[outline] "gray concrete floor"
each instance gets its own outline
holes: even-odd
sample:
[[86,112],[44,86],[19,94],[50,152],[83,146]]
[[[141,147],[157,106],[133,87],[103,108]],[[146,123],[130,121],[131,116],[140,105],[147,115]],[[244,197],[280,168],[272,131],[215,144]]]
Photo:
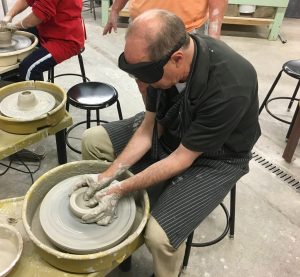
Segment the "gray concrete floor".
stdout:
[[[183,276],[228,277],[252,276],[257,277],[273,276],[277,277],[292,276],[300,276],[300,193],[256,161],[252,160],[250,173],[242,178],[237,185],[236,227],[234,241],[226,238],[214,246],[196,249],[192,249],[189,266]],[[252,63],[257,70],[259,81],[259,97],[262,101],[282,66],[287,60],[300,59],[300,20],[292,19],[284,19],[281,35],[289,41],[284,45],[280,40],[273,41],[266,40],[267,29],[263,27],[223,26],[222,39]],[[102,36],[102,28],[100,24],[100,10],[98,7],[96,22],[88,11],[84,13],[87,35],[86,47],[83,55],[87,76],[93,81],[107,82],[115,87],[118,91],[124,117],[128,117],[143,109],[142,101],[134,81],[117,68],[117,58],[122,51],[126,24],[122,24],[123,28],[118,28],[118,33],[107,36]],[[281,156],[286,145],[285,136],[288,129],[287,125],[276,120],[264,111],[260,116],[262,135],[253,150],[264,158],[300,181],[300,149],[298,144],[292,163],[286,163]],[[25,195],[31,183],[29,175],[10,170],[4,175],[0,177],[0,199]],[[152,258],[145,247],[141,247],[133,256],[133,266],[130,273],[122,273],[117,269],[110,273],[109,277],[122,276],[149,276],[152,271]],[[199,241],[211,238],[223,229],[224,219],[221,209],[217,208],[196,230],[195,238]],[[32,150],[39,146],[43,146],[46,151],[46,157],[42,162],[41,169],[34,175],[35,179],[52,168],[58,165],[57,161],[55,141],[55,137],[48,137],[42,142],[32,146]],[[283,75],[274,95],[291,96],[297,81],[288,76]],[[55,68],[56,73],[79,72],[78,58],[74,57]],[[293,111],[286,112],[287,102],[272,102],[272,110],[286,118],[291,118]],[[56,83],[66,90],[82,80],[75,77],[57,78]],[[101,114],[102,118],[110,121],[117,120],[116,106],[112,106],[104,110]],[[83,120],[86,113],[71,107],[70,112],[75,122]],[[75,161],[81,159],[79,155],[68,149],[68,161]],[[80,136],[80,129],[74,136]],[[5,168],[0,166],[1,172]],[[224,202],[228,204],[228,198]]]

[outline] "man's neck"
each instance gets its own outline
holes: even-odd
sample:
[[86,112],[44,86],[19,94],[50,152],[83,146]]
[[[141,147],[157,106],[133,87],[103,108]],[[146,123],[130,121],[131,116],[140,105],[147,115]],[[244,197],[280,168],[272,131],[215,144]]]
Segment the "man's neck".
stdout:
[[187,49],[186,48],[184,53],[186,58],[185,57],[186,63],[185,68],[182,80],[179,81],[181,82],[185,82],[187,79],[191,70],[194,55],[195,47],[194,41],[190,36],[190,43]]

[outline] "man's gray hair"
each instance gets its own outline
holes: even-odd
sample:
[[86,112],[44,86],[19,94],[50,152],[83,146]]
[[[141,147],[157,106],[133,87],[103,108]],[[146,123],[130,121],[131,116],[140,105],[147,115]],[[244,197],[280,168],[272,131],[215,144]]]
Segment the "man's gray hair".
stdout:
[[[143,35],[148,45],[148,51],[149,57],[151,61],[157,61],[172,51],[177,44],[185,37],[186,38],[183,48],[187,47],[189,44],[189,36],[185,29],[185,25],[179,17],[172,13],[168,11],[164,10],[160,10],[156,9],[158,10],[153,11],[159,20],[159,27],[161,28],[154,33],[150,32],[148,34],[146,29]],[[131,27],[130,25],[127,34],[131,33]]]

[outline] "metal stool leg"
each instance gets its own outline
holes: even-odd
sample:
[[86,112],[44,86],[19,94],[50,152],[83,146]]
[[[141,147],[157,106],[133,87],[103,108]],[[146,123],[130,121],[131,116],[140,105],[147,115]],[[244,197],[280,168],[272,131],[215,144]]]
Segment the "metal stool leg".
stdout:
[[97,125],[100,125],[100,111],[98,108],[96,111],[96,119]]
[[236,195],[236,184],[232,189],[230,195],[230,212],[229,223],[229,227],[230,233],[229,231],[229,236],[232,240],[234,238],[235,220],[235,213]]
[[54,67],[53,67],[49,69],[48,72],[48,82],[51,81],[49,82],[54,83]]
[[117,108],[120,121],[121,120],[123,119],[121,108],[119,100],[117,100]]
[[192,245],[193,238],[194,232],[192,232],[188,237],[186,244],[186,246],[183,262],[183,270],[186,270],[188,263],[191,249]]
[[290,103],[289,103],[287,111],[288,110],[289,112],[295,99],[297,95],[298,89],[299,91],[300,84],[300,80],[299,80],[292,96]]
[[90,4],[92,12],[93,12],[94,20],[96,20],[95,6],[94,1],[95,0],[90,0]]
[[282,74],[283,70],[281,70],[277,76],[270,89],[267,95],[263,101],[259,109],[259,114],[260,114],[269,98],[277,84]]
[[84,65],[83,60],[81,53],[79,53],[78,56],[79,63],[82,77],[83,81],[83,82],[87,82],[87,78],[86,77]]
[[86,125],[87,123],[87,129],[91,128],[90,127],[91,116],[91,112],[88,108],[87,110],[87,120]]

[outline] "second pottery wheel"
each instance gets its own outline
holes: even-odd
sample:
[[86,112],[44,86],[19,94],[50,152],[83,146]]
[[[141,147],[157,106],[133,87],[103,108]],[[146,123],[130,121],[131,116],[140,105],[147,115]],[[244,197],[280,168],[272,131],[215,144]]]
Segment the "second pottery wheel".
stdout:
[[79,218],[74,215],[70,209],[69,204],[69,194],[75,184],[80,182],[81,178],[81,175],[77,175],[60,182],[49,191],[44,198],[41,204],[40,211],[40,220],[42,228],[51,241],[60,248],[65,250],[70,253],[83,254],[94,253],[108,249],[116,245],[125,239],[126,235],[129,233],[134,221],[136,210],[135,202],[133,197],[124,197],[119,201],[117,209],[117,218],[110,224],[106,226],[100,226],[94,223],[92,224],[85,224],[81,223]]
[[50,93],[40,90],[24,90],[26,91],[17,92],[7,96],[0,103],[0,112],[4,115],[16,119],[33,120],[48,112],[54,108],[55,104],[55,99]]

